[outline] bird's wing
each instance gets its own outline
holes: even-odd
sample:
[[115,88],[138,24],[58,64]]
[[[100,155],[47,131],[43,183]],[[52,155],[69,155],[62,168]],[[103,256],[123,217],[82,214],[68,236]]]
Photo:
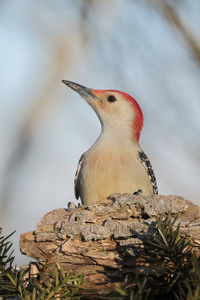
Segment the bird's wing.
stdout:
[[143,151],[139,151],[139,159],[142,164],[144,167],[147,173],[150,178],[153,189],[153,194],[158,194],[158,190],[156,178],[150,161],[147,156]]
[[80,195],[79,194],[78,183],[78,179],[82,166],[84,162],[85,156],[83,153],[78,163],[78,166],[75,174],[74,185],[74,191],[76,199],[78,199]]

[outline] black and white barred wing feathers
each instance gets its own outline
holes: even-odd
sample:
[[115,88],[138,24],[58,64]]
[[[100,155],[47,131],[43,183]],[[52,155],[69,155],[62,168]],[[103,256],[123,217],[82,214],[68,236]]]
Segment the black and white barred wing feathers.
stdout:
[[139,159],[142,164],[144,167],[150,179],[152,186],[153,190],[153,194],[158,194],[158,190],[156,178],[150,161],[147,156],[143,151],[139,151]]
[[79,192],[78,184],[79,180],[80,173],[83,165],[84,164],[85,156],[83,153],[78,163],[78,166],[75,174],[74,185],[74,191],[76,199],[78,199],[80,195]]

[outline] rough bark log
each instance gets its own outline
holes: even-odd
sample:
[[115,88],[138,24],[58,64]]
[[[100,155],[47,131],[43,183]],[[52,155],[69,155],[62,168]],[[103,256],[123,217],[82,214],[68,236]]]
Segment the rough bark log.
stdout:
[[200,208],[192,203],[179,196],[166,196],[156,195],[152,197],[136,196],[129,194],[114,194],[104,202],[87,206],[81,206],[76,208],[74,204],[70,203],[67,209],[62,208],[54,210],[46,214],[41,220],[37,226],[35,231],[22,234],[20,240],[20,246],[22,253],[35,259],[44,261],[47,259],[53,263],[60,264],[64,270],[72,270],[78,274],[84,273],[85,277],[89,279],[88,287],[97,288],[103,286],[108,286],[113,282],[120,282],[123,273],[131,272],[133,273],[142,272],[149,274],[157,269],[157,272],[162,272],[157,265],[153,271],[141,259],[139,255],[145,241],[150,238],[155,231],[155,226],[156,216],[164,217],[169,212],[173,215],[177,216],[175,227],[179,222],[181,232],[191,238],[192,244],[200,255]]

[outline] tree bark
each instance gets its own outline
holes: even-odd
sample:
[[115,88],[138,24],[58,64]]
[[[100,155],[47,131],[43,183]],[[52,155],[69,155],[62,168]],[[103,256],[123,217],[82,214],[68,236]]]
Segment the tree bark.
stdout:
[[[23,233],[20,238],[20,246],[22,253],[37,260],[49,261],[58,264],[65,270],[71,270],[78,274],[85,273],[85,278],[89,279],[88,287],[97,288],[108,286],[114,282],[116,283],[120,282],[123,274],[130,272],[135,273],[142,272],[148,275],[155,271],[151,268],[141,259],[140,254],[144,246],[145,241],[151,238],[156,229],[156,216],[165,217],[168,212],[173,216],[177,216],[175,227],[180,223],[180,229],[182,234],[191,238],[193,246],[199,256],[200,238],[200,208],[192,203],[179,196],[169,196],[155,195],[151,197],[138,196],[134,196],[130,194],[114,194],[101,203],[94,204],[90,206],[81,206],[77,208],[73,203],[69,203],[68,209],[60,208],[47,213],[38,224],[35,231]],[[158,266],[155,266],[158,272]]]

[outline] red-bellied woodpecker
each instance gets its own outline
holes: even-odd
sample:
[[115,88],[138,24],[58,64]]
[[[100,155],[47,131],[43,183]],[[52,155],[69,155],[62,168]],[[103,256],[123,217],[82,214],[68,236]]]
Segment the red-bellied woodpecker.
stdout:
[[143,115],[140,107],[136,100],[126,93],[115,90],[100,90],[90,89],[71,81],[63,80],[64,83],[77,92],[85,99],[94,110],[99,118],[102,126],[101,134],[93,146],[81,156],[75,176],[75,195],[77,199],[80,197],[83,204],[90,204],[104,200],[110,195],[114,193],[129,193],[140,192],[144,195],[158,194],[156,179],[150,162],[148,158],[141,148],[139,144],[140,133],[143,125]]

